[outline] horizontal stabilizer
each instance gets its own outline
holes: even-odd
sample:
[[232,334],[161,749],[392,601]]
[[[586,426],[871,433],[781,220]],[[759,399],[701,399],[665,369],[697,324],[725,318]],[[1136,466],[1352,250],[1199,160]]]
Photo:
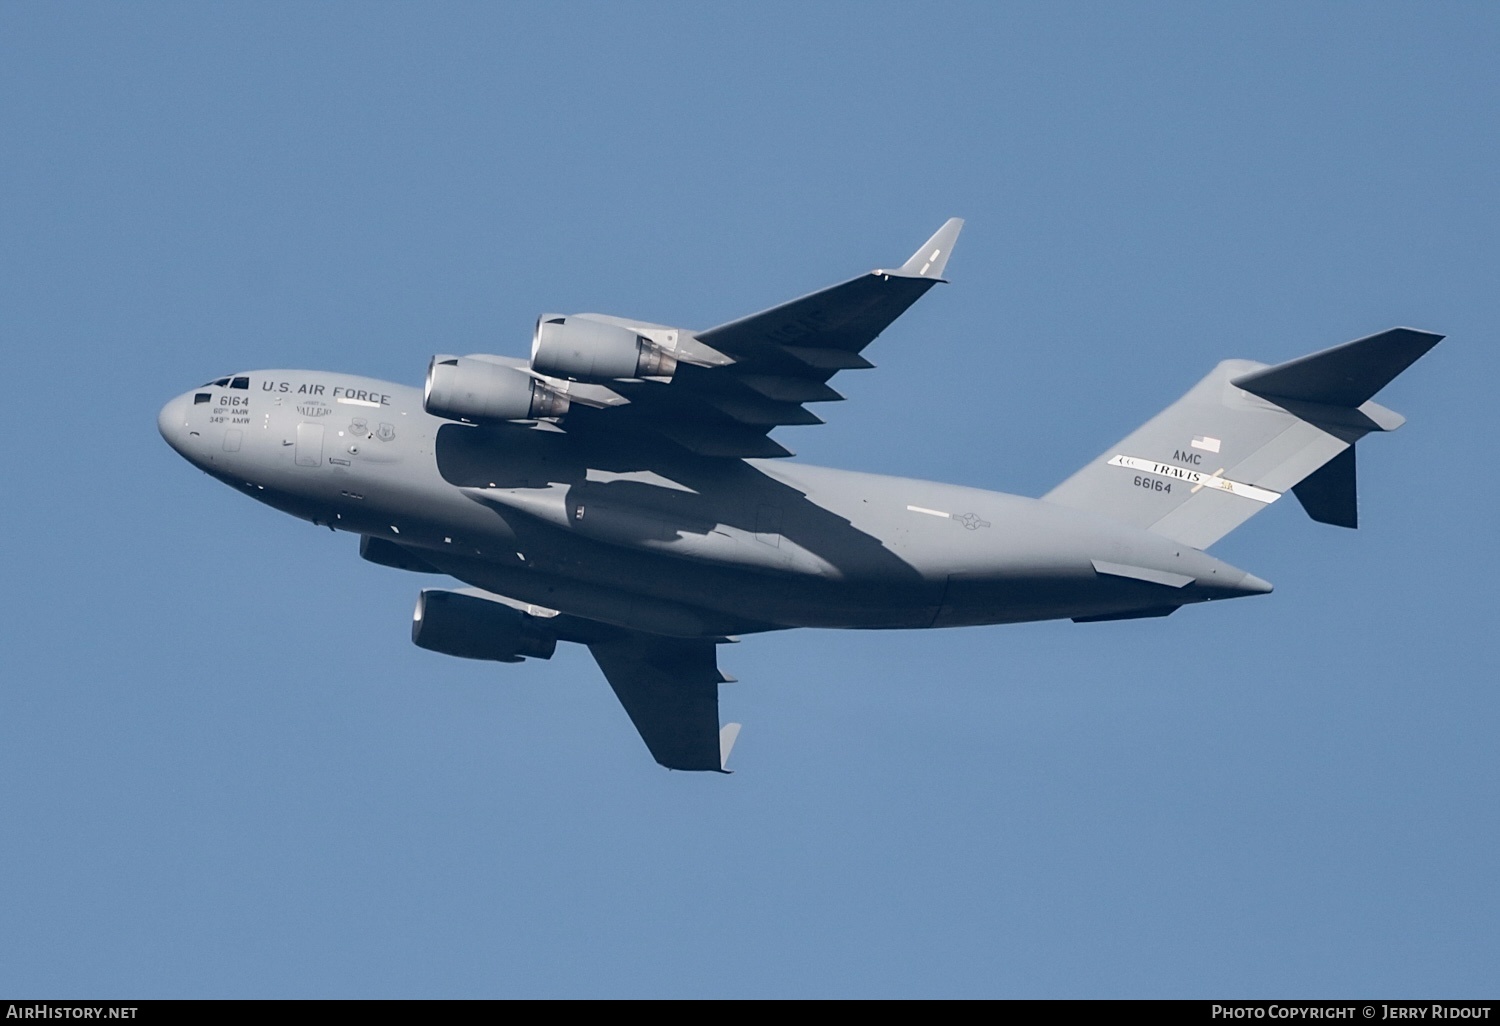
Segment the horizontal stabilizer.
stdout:
[[1353,529],[1358,527],[1356,472],[1356,448],[1352,445],[1292,488],[1293,492],[1309,516],[1315,521]]
[[1360,406],[1439,342],[1445,336],[1409,328],[1395,328],[1235,378],[1232,385],[1267,398],[1280,398],[1352,408]]

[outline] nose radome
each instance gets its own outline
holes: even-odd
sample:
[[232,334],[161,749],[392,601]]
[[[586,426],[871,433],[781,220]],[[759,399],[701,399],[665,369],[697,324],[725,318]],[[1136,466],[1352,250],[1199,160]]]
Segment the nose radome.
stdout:
[[158,429],[164,440],[178,452],[182,454],[186,429],[186,413],[189,396],[183,395],[171,400],[163,406],[158,416]]

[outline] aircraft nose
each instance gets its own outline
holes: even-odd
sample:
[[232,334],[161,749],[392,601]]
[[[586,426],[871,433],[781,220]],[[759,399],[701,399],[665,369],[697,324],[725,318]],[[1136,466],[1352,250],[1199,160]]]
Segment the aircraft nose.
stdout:
[[171,400],[163,406],[158,416],[158,429],[164,440],[179,454],[185,455],[185,443],[187,428],[187,419],[186,414],[190,397],[186,393]]

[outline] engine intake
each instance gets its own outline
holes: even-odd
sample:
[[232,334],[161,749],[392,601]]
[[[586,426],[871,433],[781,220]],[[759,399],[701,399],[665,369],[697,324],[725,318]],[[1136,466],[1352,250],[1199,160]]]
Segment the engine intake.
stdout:
[[532,344],[531,367],[540,373],[587,382],[603,382],[615,379],[649,377],[672,377],[678,361],[650,340],[629,328],[577,316],[542,315],[537,322]]
[[465,658],[515,663],[527,657],[550,659],[555,651],[556,638],[543,628],[537,618],[494,599],[471,593],[439,589],[424,589],[419,595],[413,616],[412,640],[419,647],[444,654]]
[[533,378],[518,366],[479,358],[440,355],[432,357],[428,370],[424,392],[424,410],[436,416],[474,421],[502,421],[560,417],[566,414],[570,404],[567,398]]

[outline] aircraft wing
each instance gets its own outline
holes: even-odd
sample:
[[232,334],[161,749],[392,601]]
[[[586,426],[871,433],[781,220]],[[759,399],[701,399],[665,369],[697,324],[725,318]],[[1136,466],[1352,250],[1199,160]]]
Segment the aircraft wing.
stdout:
[[910,259],[895,269],[880,269],[763,311],[684,337],[677,372],[669,382],[648,380],[612,383],[609,387],[629,401],[627,405],[577,412],[572,421],[581,429],[642,429],[658,433],[701,455],[739,457],[791,456],[791,452],[767,436],[776,426],[823,423],[805,404],[844,398],[827,383],[839,370],[872,368],[860,352],[941,278],[963,221],[955,217],[946,222]]
[[719,727],[718,684],[731,680],[718,670],[713,639],[679,639],[623,630],[615,637],[590,643],[588,647],[655,760],[669,769],[727,771],[724,767],[741,725],[734,723]]

